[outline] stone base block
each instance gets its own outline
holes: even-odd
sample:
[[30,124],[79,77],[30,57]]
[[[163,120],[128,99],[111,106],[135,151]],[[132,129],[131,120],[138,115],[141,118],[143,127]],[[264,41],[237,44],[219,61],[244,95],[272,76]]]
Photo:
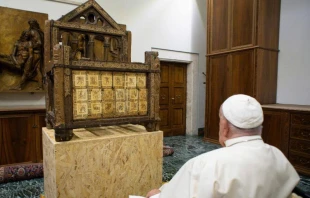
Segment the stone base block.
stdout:
[[129,195],[138,195],[145,196],[150,189],[157,188],[162,184],[162,161],[163,135],[162,131],[151,132],[147,132],[143,126],[137,125],[122,125],[120,126],[114,126],[83,129],[77,129],[73,131],[74,135],[73,140],[66,142],[56,142],[54,138],[54,131],[43,127],[43,147],[44,181],[44,192],[46,198],[65,197],[84,198],[91,197],[114,198],[128,198]]

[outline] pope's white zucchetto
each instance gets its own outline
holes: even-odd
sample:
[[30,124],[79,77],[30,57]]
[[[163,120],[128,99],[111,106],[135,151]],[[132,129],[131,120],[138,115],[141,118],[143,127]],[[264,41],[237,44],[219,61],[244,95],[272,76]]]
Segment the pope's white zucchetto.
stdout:
[[240,94],[236,95],[234,95],[225,100],[223,104],[222,105],[222,111],[224,116],[230,123],[239,128],[246,129],[254,128],[260,126],[263,122],[264,118],[263,117],[263,112],[262,108],[260,104],[257,100],[252,97],[246,95]]

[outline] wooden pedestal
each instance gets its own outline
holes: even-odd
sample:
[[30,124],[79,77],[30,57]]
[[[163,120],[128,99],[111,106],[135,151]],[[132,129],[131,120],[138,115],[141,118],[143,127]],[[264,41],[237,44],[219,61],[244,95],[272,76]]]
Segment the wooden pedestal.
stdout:
[[99,197],[110,198],[114,197],[121,198],[127,198],[132,194],[144,196],[151,189],[159,187],[162,182],[162,157],[163,135],[162,131],[151,132],[147,132],[143,126],[137,125],[122,125],[120,126],[114,126],[83,129],[75,129],[73,139],[68,142],[56,142],[54,136],[54,131],[43,127],[43,150],[44,172],[44,187],[45,197],[49,198],[60,197]]

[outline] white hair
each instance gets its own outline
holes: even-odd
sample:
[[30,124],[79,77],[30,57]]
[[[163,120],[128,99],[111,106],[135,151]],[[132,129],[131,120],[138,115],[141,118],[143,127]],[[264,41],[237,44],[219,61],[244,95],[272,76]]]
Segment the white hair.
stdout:
[[254,135],[261,135],[262,131],[262,125],[260,125],[254,128],[246,129],[240,128],[235,126],[231,123],[225,118],[227,120],[228,124],[228,126],[231,132],[235,134],[239,134]]

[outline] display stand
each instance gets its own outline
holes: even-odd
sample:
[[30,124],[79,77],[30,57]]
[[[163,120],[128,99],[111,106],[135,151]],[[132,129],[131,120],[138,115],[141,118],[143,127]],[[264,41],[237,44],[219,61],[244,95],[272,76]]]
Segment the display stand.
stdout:
[[67,142],[56,142],[54,136],[54,131],[43,127],[43,152],[44,174],[44,192],[46,198],[63,197],[99,197],[110,198],[114,197],[121,198],[127,198],[131,194],[145,196],[149,190],[161,185],[162,181],[162,155],[163,135],[162,131],[148,132],[142,125],[128,125],[102,127],[85,129],[76,129],[73,131],[74,135],[71,141]]

